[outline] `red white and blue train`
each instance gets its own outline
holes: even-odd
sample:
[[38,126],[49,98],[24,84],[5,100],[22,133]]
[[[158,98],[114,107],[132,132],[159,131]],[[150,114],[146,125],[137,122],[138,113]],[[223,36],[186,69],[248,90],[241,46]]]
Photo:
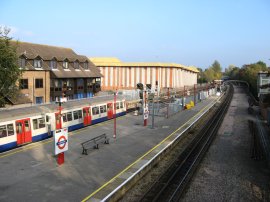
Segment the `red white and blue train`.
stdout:
[[66,127],[71,131],[111,119],[114,117],[115,111],[117,117],[120,116],[125,115],[127,110],[125,100],[122,96],[118,96],[115,104],[113,96],[106,96],[102,97],[98,97],[66,102],[62,105],[61,116],[59,109],[58,104],[47,104],[15,109],[9,109],[0,111],[0,153],[25,144],[42,140],[53,136],[54,131],[61,128]]

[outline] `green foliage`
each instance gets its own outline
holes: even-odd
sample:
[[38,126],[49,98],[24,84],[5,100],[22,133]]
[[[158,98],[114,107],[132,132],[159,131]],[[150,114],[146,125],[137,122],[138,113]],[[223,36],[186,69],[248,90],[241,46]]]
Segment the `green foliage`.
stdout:
[[200,81],[204,81],[211,82],[214,80],[218,80],[221,79],[222,75],[221,69],[222,71],[222,69],[219,62],[216,59],[213,64],[207,69],[206,68],[204,72],[201,72],[200,77]]
[[268,69],[265,63],[261,61],[259,61],[259,62],[247,65],[243,65],[241,69],[237,67],[232,68],[228,68],[228,71],[225,73],[232,79],[238,80],[242,80],[247,81],[250,85],[250,89],[254,96],[257,96],[257,75],[259,71],[268,71]]
[[10,31],[11,30],[5,27],[4,28],[0,26],[0,107],[1,107],[5,106],[6,102],[6,98],[11,98],[16,96],[18,92],[18,88],[16,87],[16,83],[20,77],[22,72],[20,70],[17,62],[18,60],[16,53],[16,47],[10,45],[10,41],[11,39],[8,35]]

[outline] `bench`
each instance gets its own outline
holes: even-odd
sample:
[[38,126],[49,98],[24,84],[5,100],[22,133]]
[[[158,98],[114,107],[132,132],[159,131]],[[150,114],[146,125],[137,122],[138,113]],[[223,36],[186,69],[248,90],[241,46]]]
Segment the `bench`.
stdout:
[[109,144],[109,139],[106,134],[101,134],[103,135],[100,135],[84,142],[82,143],[81,144],[83,149],[82,154],[88,155],[87,150],[93,147],[95,149],[99,149],[99,141],[104,140],[104,144]]

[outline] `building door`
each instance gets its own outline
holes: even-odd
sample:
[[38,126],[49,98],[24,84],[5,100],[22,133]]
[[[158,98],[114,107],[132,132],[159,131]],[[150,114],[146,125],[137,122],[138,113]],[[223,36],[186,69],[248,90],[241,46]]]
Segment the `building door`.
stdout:
[[56,114],[55,112],[55,118],[56,128],[54,129],[61,129],[62,127],[61,115],[60,115],[58,111]]
[[90,107],[87,107],[83,108],[83,114],[84,126],[90,125],[91,123],[91,114],[89,110],[90,110]]
[[108,119],[112,119],[113,117],[113,104],[112,103],[108,103],[107,106],[107,113]]
[[30,142],[32,142],[32,136],[30,122],[30,118],[26,118],[28,119],[17,120],[16,123],[17,140],[17,144],[19,145],[24,144]]

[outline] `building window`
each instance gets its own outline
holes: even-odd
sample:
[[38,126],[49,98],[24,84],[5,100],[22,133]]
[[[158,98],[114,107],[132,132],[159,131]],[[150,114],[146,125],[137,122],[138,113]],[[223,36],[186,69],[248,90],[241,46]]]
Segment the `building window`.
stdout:
[[76,61],[74,63],[74,69],[79,69],[79,63],[80,62]]
[[63,86],[62,85],[63,89],[68,90],[72,90],[73,88],[72,84],[71,79],[67,79],[62,82]]
[[63,61],[63,67],[64,69],[68,69],[69,67],[68,61]]
[[19,88],[22,89],[28,89],[28,79],[20,79],[19,84]]
[[19,67],[24,68],[26,64],[26,59],[24,57],[20,57],[18,60]]
[[54,59],[50,61],[50,68],[53,69],[57,69],[57,61]]
[[87,79],[87,87],[88,89],[92,89],[93,88],[92,79]]
[[36,104],[42,104],[43,102],[43,97],[36,97]]
[[34,67],[37,68],[41,68],[42,66],[42,60],[40,59],[34,59]]
[[54,82],[55,91],[62,91],[62,84],[61,80],[55,79]]
[[84,69],[88,69],[88,62],[84,62]]
[[77,82],[77,88],[78,90],[82,90],[85,88],[83,87],[84,85],[83,79],[78,79]]
[[43,88],[43,79],[35,79],[35,88]]

